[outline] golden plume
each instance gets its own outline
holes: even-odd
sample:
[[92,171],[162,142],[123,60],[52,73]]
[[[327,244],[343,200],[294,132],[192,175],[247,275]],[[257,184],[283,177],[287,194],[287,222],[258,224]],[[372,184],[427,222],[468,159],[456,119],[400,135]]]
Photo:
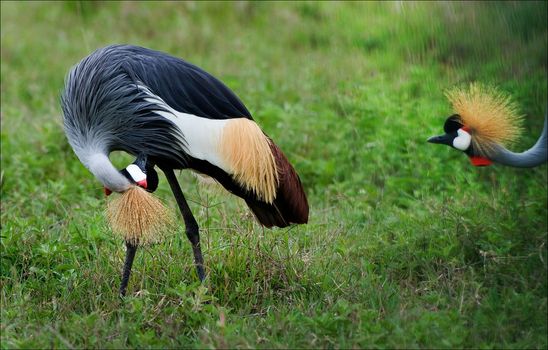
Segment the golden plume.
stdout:
[[268,203],[272,203],[276,197],[276,193],[279,181],[279,177],[276,162],[272,153],[270,145],[270,139],[266,136],[255,122],[244,118],[237,118],[229,121],[224,128],[219,146],[221,154],[230,167],[235,180],[247,190],[251,190],[262,200]]
[[455,113],[460,115],[462,124],[470,129],[474,149],[484,155],[489,155],[493,149],[493,144],[500,144],[506,147],[517,141],[522,131],[523,115],[520,114],[517,104],[511,100],[510,95],[493,86],[471,83],[467,89],[456,87],[444,93],[452,105]]
[[106,215],[113,232],[121,236],[127,242],[137,245],[143,245],[158,242],[164,233],[169,229],[173,222],[173,217],[171,213],[164,205],[161,201],[150,193],[138,186],[133,186],[115,198],[108,202]]

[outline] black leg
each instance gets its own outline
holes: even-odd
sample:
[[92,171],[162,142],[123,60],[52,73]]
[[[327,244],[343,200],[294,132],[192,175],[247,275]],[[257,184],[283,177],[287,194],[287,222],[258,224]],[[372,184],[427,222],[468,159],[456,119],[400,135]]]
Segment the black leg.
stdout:
[[128,283],[134,258],[137,250],[137,246],[130,243],[126,241],[126,257],[124,266],[123,270],[122,279],[119,292],[121,296],[125,296]]
[[197,223],[186,201],[175,175],[172,169],[162,169],[165,174],[185,222],[186,234],[192,245],[196,268],[200,281],[204,280],[205,276],[203,264],[203,258],[200,245],[199,228]]

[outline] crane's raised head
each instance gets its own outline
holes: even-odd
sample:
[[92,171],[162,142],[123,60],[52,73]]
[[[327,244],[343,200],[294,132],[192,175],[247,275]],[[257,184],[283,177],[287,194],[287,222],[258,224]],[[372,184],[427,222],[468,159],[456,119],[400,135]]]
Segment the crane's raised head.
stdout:
[[444,125],[445,134],[429,138],[428,142],[432,143],[445,144],[463,152],[468,155],[473,165],[478,166],[484,166],[492,164],[491,160],[499,145],[504,147],[515,141],[521,133],[521,127],[522,117],[518,112],[517,106],[511,101],[508,95],[493,87],[472,83],[468,89],[455,88],[445,93],[451,103],[455,113],[448,118]]
[[457,114],[454,114],[445,121],[444,127],[445,135],[434,136],[428,139],[428,142],[447,145],[463,152],[468,155],[473,165],[478,166],[486,166],[492,163],[488,158],[475,150],[472,140],[473,140],[471,129],[467,126],[463,124],[461,117]]

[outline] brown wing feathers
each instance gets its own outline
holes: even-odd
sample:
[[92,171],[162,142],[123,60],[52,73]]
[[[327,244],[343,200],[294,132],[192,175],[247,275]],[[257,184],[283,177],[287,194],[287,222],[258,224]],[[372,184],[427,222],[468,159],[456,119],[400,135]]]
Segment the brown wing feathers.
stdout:
[[309,207],[305,193],[298,175],[281,150],[270,138],[270,148],[276,162],[279,181],[275,199],[271,204],[251,198],[247,198],[246,202],[260,223],[267,227],[277,226],[280,227],[286,227],[293,223],[298,224],[308,223]]

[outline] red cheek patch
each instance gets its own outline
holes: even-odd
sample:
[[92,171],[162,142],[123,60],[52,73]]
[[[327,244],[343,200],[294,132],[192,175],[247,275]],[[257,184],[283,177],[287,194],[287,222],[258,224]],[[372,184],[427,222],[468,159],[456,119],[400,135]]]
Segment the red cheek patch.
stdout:
[[109,196],[112,192],[111,190],[105,187],[104,188],[104,192],[106,196]]
[[473,157],[469,157],[471,162],[474,166],[488,166],[492,164],[492,161],[486,158],[477,156],[471,156]]

